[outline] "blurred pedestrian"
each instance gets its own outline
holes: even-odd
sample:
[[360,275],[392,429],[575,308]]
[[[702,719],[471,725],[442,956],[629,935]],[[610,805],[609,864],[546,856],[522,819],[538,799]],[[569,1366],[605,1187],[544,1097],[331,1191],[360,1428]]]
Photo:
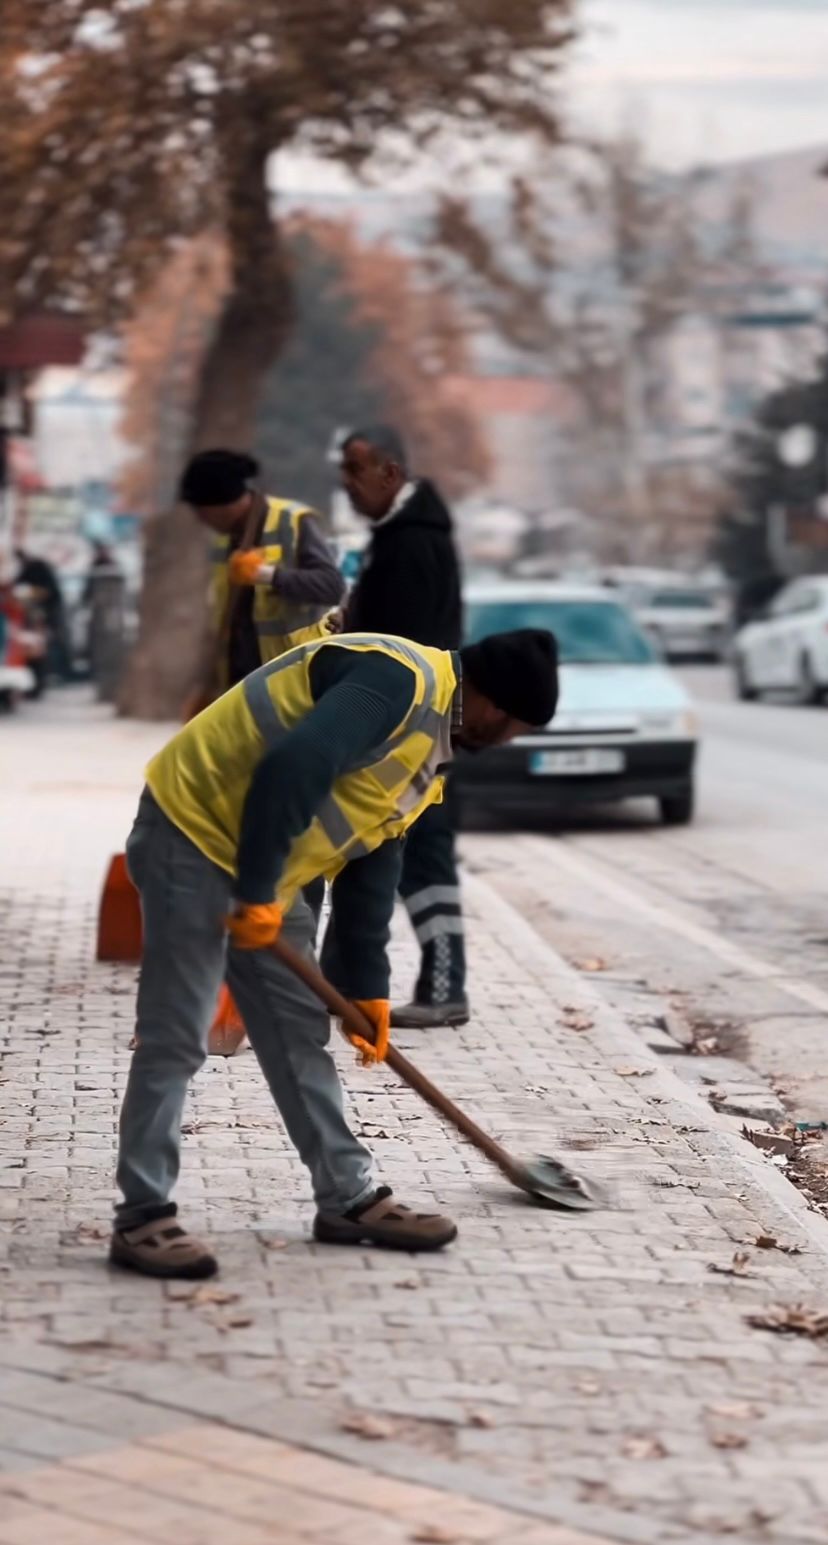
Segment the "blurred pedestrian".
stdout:
[[95,540],[92,544],[92,553],[87,571],[81,600],[84,607],[91,606],[94,596],[95,580],[103,575],[120,574],[121,571],[111,547],[105,542]]
[[[355,510],[371,523],[371,535],[358,579],[346,607],[343,626],[346,632],[375,631],[395,634],[440,649],[459,649],[462,631],[461,579],[449,511],[432,482],[411,476],[402,435],[389,425],[373,425],[351,431],[341,446],[341,481]],[[421,949],[421,961],[412,1001],[393,1010],[392,1024],[402,1027],[425,1028],[466,1023],[469,1017],[465,978],[465,950],[450,787],[445,801],[429,809],[404,842],[399,889]]]
[[303,503],[282,497],[267,496],[255,485],[260,469],[251,455],[215,448],[193,456],[180,479],[180,498],[192,507],[197,518],[213,532],[211,599],[218,650],[214,639],[211,658],[191,709],[197,709],[259,667],[297,644],[322,635],[324,617],[341,599],[345,588],[333,552],[321,533],[319,517]]
[[42,690],[48,676],[56,676],[61,683],[73,680],[71,648],[63,594],[55,568],[45,559],[17,549],[15,555],[18,565],[15,585],[29,591],[29,597],[41,619],[46,633],[46,650],[41,671],[34,672],[38,678],[38,690]]

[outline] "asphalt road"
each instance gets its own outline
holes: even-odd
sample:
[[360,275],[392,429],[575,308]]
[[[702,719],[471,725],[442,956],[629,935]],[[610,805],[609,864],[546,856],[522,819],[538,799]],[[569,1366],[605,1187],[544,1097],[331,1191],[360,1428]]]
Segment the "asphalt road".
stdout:
[[[694,668],[683,673],[700,711],[703,743],[698,771],[698,815],[692,827],[668,829],[658,825],[654,806],[644,802],[588,814],[573,827],[553,832],[464,837],[467,863],[482,870],[523,912],[528,922],[574,960],[601,961],[596,980],[647,1038],[666,1013],[671,1026],[756,1070],[757,1082],[773,1086],[798,1118],[828,1117],[828,709],[781,703],[743,704],[733,700],[726,670]],[[714,1056],[701,1075],[701,1058],[687,1059],[688,1075],[711,1082],[728,1071]]]

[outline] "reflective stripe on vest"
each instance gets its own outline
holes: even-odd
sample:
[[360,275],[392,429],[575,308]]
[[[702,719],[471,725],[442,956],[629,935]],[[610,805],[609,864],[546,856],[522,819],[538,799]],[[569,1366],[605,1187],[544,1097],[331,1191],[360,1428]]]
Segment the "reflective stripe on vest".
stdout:
[[[371,767],[381,787],[391,791],[407,773],[403,760],[390,757],[395,745],[412,734],[423,733],[436,743],[427,763],[414,777],[410,787],[397,799],[400,815],[420,803],[437,775],[436,768],[450,756],[448,725],[452,709],[442,716],[426,701],[413,707],[395,734],[348,768],[347,773],[361,772]],[[318,650],[319,644],[309,644],[295,649],[246,678],[243,687],[248,707],[265,744],[269,749],[290,732],[280,717],[278,709],[267,684],[282,671],[290,668]],[[346,643],[368,648],[379,645],[401,656],[422,673],[427,698],[433,698],[435,687],[434,672],[428,660],[406,642],[386,636],[348,634]],[[355,837],[356,832],[333,795],[328,795],[316,812],[316,817],[334,848],[342,848]]]
[[413,703],[391,736],[356,768],[341,772],[307,829],[291,843],[276,894],[288,907],[301,888],[320,875],[333,879],[345,864],[402,835],[425,808],[442,797],[441,765],[449,755],[453,698],[459,683],[458,668],[450,653],[383,635],[357,634],[319,638],[260,668],[182,728],[154,759],[147,771],[148,786],[167,817],[214,863],[232,875],[235,871],[247,792],[263,752],[273,747],[314,709],[310,667],[315,651],[325,646],[357,653],[374,650],[398,660],[413,675]]
[[[301,640],[292,637],[318,625],[329,611],[328,605],[287,601],[265,584],[254,589],[252,619],[259,646],[259,658],[265,663],[284,654]],[[278,568],[295,569],[297,560],[300,520],[309,512],[306,506],[295,501],[268,497],[264,523],[259,544],[265,552],[266,560],[275,563]],[[219,537],[212,542],[210,550],[212,605],[216,627],[223,621],[229,586],[227,572],[230,553],[230,537]]]
[[[245,679],[243,686],[249,709],[263,739],[270,747],[288,731],[279,716],[275,702],[268,689],[268,682],[280,672],[301,661],[318,649],[319,643],[311,643],[293,650],[268,664]],[[443,717],[427,703],[414,707],[401,730],[370,752],[366,757],[348,770],[357,772],[386,759],[402,734],[421,732],[433,738],[439,731]],[[407,643],[388,636],[347,634],[347,644],[369,648],[378,645],[400,655],[422,673],[427,697],[433,697],[435,686],[434,673],[427,659]],[[336,647],[343,647],[332,637],[331,642]]]
[[[290,635],[320,622],[328,610],[328,606],[304,602],[293,602],[282,598],[268,587],[256,587],[253,611],[253,620],[260,646],[260,656],[264,663],[291,648]],[[269,501],[263,536],[264,546],[275,535],[277,544],[281,549],[279,567],[290,570],[296,568],[301,518],[308,512],[306,507],[293,501],[280,501],[276,520],[272,521],[276,501]],[[278,641],[277,646],[267,641]]]

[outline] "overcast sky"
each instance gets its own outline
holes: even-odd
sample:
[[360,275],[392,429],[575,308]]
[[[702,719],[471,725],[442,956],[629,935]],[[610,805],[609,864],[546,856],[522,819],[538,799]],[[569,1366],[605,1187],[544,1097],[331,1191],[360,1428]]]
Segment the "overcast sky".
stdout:
[[569,106],[579,121],[591,127],[612,128],[630,119],[644,131],[654,155],[673,165],[701,160],[726,160],[828,142],[828,0],[581,0],[583,35],[570,75]]
[[[562,78],[566,110],[578,128],[611,132],[631,122],[647,142],[652,159],[672,167],[740,159],[786,150],[828,145],[828,0],[579,0],[581,36]],[[342,168],[293,152],[278,159],[277,179],[282,191],[300,194],[308,190],[346,191],[354,185]],[[442,160],[427,159],[394,183],[395,190],[443,184],[446,174]],[[490,178],[484,171],[479,179],[484,186]]]

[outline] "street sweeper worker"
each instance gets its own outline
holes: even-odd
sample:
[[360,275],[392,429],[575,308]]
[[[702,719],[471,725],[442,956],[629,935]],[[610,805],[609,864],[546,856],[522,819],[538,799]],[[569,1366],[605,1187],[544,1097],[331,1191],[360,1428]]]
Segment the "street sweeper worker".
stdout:
[[387,1054],[390,1018],[387,942],[398,871],[395,847],[418,816],[442,795],[442,771],[457,747],[473,751],[501,744],[552,717],[557,697],[556,644],[546,631],[525,630],[490,637],[457,653],[421,646],[391,635],[343,634],[296,648],[255,671],[180,730],[151,763],[126,855],[143,906],[144,950],[137,1005],[136,1043],[121,1114],[117,1182],[123,1198],[117,1208],[110,1260],[153,1276],[206,1277],[218,1267],[209,1247],[182,1229],[171,1196],[178,1172],[182,1110],[189,1081],[203,1062],[214,1001],[225,971],[253,1048],[289,1135],[310,1173],[316,1205],[314,1237],[324,1243],[382,1245],[415,1251],[437,1249],[456,1237],[453,1221],[404,1207],[373,1175],[371,1157],[346,1124],[340,1081],[329,1049],[329,1015],[315,997],[268,948],[281,935],[306,956],[312,956],[313,921],[302,890],[320,874],[332,882],[332,927],[322,964],[342,993],[362,1008],[375,1032],[374,1044],[351,1037],[361,1056],[380,1062]]
[[322,534],[320,517],[302,502],[263,494],[255,484],[261,470],[252,456],[230,450],[214,449],[195,454],[183,471],[179,488],[180,499],[191,506],[198,520],[214,534],[210,549],[211,569],[210,598],[213,626],[209,657],[190,707],[195,710],[285,650],[324,634],[323,618],[341,601],[345,586],[332,550]]

